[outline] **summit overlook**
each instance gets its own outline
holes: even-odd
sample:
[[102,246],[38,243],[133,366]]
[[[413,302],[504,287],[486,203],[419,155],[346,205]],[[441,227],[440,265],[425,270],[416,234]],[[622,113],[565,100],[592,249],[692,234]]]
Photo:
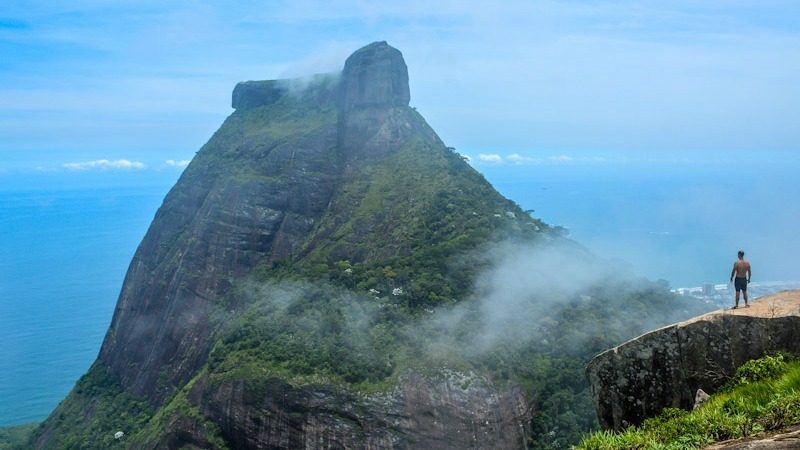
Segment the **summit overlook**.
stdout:
[[98,360],[32,437],[28,447],[43,448],[395,449],[561,448],[597,425],[582,368],[592,355],[653,326],[688,317],[698,310],[671,295],[665,286],[603,270],[604,263],[573,241],[502,196],[452,148],[447,147],[409,102],[408,71],[400,51],[380,41],[353,52],[340,72],[295,80],[246,81],[235,86],[231,102],[235,110],[197,154],[163,202],[130,265]]

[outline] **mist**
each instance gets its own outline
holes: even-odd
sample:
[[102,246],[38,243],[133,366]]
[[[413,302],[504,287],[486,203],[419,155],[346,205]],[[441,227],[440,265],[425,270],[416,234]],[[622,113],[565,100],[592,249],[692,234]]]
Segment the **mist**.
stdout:
[[317,73],[314,75],[279,80],[281,86],[292,96],[298,98],[308,93],[310,88],[334,84],[338,81],[340,74],[339,72],[330,72],[326,73]]
[[653,280],[666,279],[673,288],[726,283],[738,249],[744,249],[754,268],[754,281],[800,281],[800,271],[794,261],[800,249],[800,238],[796,232],[796,225],[800,219],[800,208],[795,200],[800,194],[800,185],[796,183],[797,162],[790,159],[769,160],[768,153],[745,158],[737,154],[728,154],[728,162],[699,155],[687,160],[650,160],[644,153],[634,160],[623,161],[624,153],[604,154],[606,161],[593,163],[577,161],[549,166],[474,163],[505,196],[515,200],[524,208],[535,208],[538,216],[551,223],[567,227],[571,237],[597,254],[614,261],[617,267],[633,266],[638,274]]
[[[508,241],[493,245],[482,252],[488,264],[476,279],[474,294],[468,299],[451,307],[437,310],[421,328],[442,330],[438,337],[429,344],[429,352],[434,355],[442,348],[456,349],[467,360],[476,360],[500,352],[527,351],[530,346],[542,353],[575,355],[585,353],[589,341],[608,334],[619,336],[617,343],[649,330],[690,316],[691,312],[675,298],[674,307],[655,316],[638,314],[641,298],[651,301],[669,301],[670,297],[665,285],[648,281],[629,269],[592,254],[583,247],[569,240],[554,241],[522,244]],[[609,312],[617,317],[604,317]],[[595,310],[603,314],[594,316]],[[465,327],[470,333],[463,334]]]
[[[239,291],[249,305],[242,317],[253,321],[261,334],[258,339],[272,341],[272,345],[292,348],[314,361],[332,365],[326,370],[337,371],[336,364],[348,366],[356,361],[381,377],[389,376],[398,367],[475,367],[486,364],[487,360],[522,354],[583,355],[604,350],[612,338],[614,345],[651,329],[692,315],[675,297],[675,305],[662,305],[661,314],[651,316],[635,314],[646,309],[640,303],[673,298],[663,286],[652,283],[591,254],[579,245],[567,240],[542,241],[535,243],[501,242],[464,256],[453,262],[455,268],[471,263],[484,267],[476,277],[473,294],[452,304],[428,308],[412,315],[397,314],[405,308],[404,285],[398,285],[384,292],[359,292],[317,282],[248,282]],[[226,333],[240,339],[236,329],[240,324],[233,322]],[[280,364],[295,364],[289,359]],[[629,301],[632,310],[625,310]]]

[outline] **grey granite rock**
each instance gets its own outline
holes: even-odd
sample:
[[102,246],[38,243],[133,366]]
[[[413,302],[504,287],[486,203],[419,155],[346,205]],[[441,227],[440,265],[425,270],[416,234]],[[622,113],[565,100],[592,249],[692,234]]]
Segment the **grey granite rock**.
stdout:
[[605,428],[617,430],[640,423],[645,419],[657,415],[666,407],[693,408],[695,392],[700,389],[712,394],[745,362],[779,351],[800,352],[800,291],[790,291],[760,299],[747,309],[717,311],[645,334],[596,356],[586,368],[600,425]]
[[388,45],[385,41],[370,44],[360,49],[354,53],[346,60],[342,74],[341,98],[343,111],[348,111],[359,108],[370,107],[379,107],[408,106],[410,98],[407,67],[400,51]]
[[[525,449],[529,436],[528,422],[533,418],[526,397],[520,388],[513,385],[501,390],[477,375],[450,372],[431,379],[409,370],[391,391],[372,394],[342,392],[327,385],[296,387],[276,378],[267,378],[258,386],[247,385],[240,381],[228,381],[216,384],[205,378],[196,382],[190,394],[190,399],[209,418],[218,424],[233,448],[330,449],[358,448],[385,449]],[[202,440],[202,431],[188,419],[175,424],[185,423],[186,427],[174,427],[154,449],[169,441],[197,442]]]

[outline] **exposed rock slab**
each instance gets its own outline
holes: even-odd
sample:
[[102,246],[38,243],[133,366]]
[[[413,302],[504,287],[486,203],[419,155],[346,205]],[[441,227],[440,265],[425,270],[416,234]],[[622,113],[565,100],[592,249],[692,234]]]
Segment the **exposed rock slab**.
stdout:
[[[337,115],[332,114],[316,128],[308,130],[302,138],[286,137],[258,129],[251,136],[241,133],[235,122],[250,119],[244,114],[234,114],[195,158],[159,209],[128,270],[112,323],[100,352],[100,360],[107,364],[121,380],[124,387],[139,395],[146,396],[156,405],[189,379],[204,362],[211,344],[208,337],[212,327],[209,315],[217,302],[227,294],[233,280],[248,273],[261,261],[278,258],[289,253],[305,236],[328,205],[339,173],[339,165],[330,154],[336,140]],[[246,168],[236,171],[230,169],[227,158],[238,158]],[[312,171],[318,175],[312,179],[305,174]]]
[[[409,370],[390,391],[372,394],[341,392],[329,386],[293,386],[277,378],[266,378],[258,386],[248,385],[237,379],[215,384],[206,378],[195,384],[189,395],[202,412],[220,426],[223,436],[235,448],[249,449],[264,448],[340,449],[349,448],[382,449],[524,449],[529,438],[529,422],[532,416],[526,397],[519,387],[512,385],[500,391],[486,380],[473,374],[450,372],[431,379]],[[188,443],[200,440],[203,436],[194,436],[196,429],[190,427],[185,429],[173,428],[165,439],[179,442],[183,439]]]
[[746,361],[779,351],[800,352],[800,291],[788,291],[779,294],[763,297],[753,302],[751,308],[727,309],[719,310],[642,335],[595,357],[588,366],[586,371],[600,423],[604,428],[619,430],[654,416],[667,407],[692,408],[698,388],[712,394],[734,373],[735,369]]
[[751,450],[796,449],[800,448],[800,424],[783,430],[777,433],[767,433],[751,438],[731,440],[714,444],[705,448],[705,450]]
[[390,46],[384,40],[367,45],[355,52],[346,60],[342,75],[342,106],[345,111],[366,107],[404,107],[409,105],[410,97],[407,67],[400,51]]
[[271,104],[275,102],[288,92],[288,84],[281,81],[284,80],[266,80],[264,81],[247,81],[238,83],[235,87],[232,94],[232,107],[235,109],[248,109]]

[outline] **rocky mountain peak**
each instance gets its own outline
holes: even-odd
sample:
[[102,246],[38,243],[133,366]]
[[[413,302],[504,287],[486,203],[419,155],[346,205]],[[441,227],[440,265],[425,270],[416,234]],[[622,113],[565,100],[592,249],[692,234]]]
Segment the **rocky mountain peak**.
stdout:
[[[497,383],[480,371],[448,371],[430,377],[396,357],[425,342],[406,339],[405,322],[416,315],[470,299],[476,270],[462,270],[460,261],[504,232],[523,239],[549,239],[547,225],[529,217],[515,204],[501,195],[453,149],[447,147],[409,102],[408,72],[401,53],[383,41],[363,47],[347,59],[342,72],[285,80],[248,81],[237,84],[232,97],[233,112],[194,157],[160,207],[129,268],[110,327],[96,364],[25,448],[72,448],[75,442],[97,442],[96,430],[131,430],[125,448],[376,448],[397,449],[524,448],[530,437],[531,393],[515,382]],[[273,310],[284,299],[294,306]],[[309,322],[315,323],[301,332],[295,327]],[[131,417],[123,427],[116,418]]]
[[324,103],[330,98],[338,97],[340,110],[345,113],[353,110],[395,107],[408,107],[410,99],[410,93],[407,68],[401,52],[384,41],[378,41],[370,44],[354,52],[346,61],[341,74],[318,74],[311,77],[257,81],[245,81],[237,84],[232,95],[232,108],[239,110],[257,108],[275,103],[290,92],[301,93],[308,100],[316,104]]
[[345,110],[349,110],[363,107],[377,107],[408,106],[410,99],[407,68],[401,52],[384,41],[378,41],[370,44],[356,51],[346,60],[342,74],[341,85],[342,104]]

